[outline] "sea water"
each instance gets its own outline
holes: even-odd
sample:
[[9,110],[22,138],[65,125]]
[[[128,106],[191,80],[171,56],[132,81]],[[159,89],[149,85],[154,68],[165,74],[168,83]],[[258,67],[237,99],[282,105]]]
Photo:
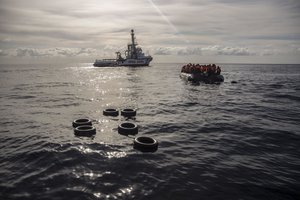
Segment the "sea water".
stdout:
[[[93,67],[91,63],[76,64],[10,65],[0,65],[0,199],[125,199],[242,199],[246,200],[269,199],[298,199],[300,194],[300,65],[220,64],[226,82],[220,84],[188,83],[179,78],[182,63],[152,64],[148,67],[115,67],[101,68]],[[138,136],[147,136],[155,139],[159,142],[158,150],[153,153],[143,153],[133,148],[133,138],[118,134],[117,126],[124,121],[135,122],[139,128]],[[72,121],[84,117],[92,119],[97,132],[93,138],[77,137],[73,133]],[[137,108],[137,116],[131,120],[121,117],[105,117],[102,113],[105,108]]]

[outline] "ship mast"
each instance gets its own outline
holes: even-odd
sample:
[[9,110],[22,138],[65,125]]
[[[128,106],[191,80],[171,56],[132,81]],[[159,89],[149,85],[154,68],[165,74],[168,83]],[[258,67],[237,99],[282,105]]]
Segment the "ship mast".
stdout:
[[134,34],[134,30],[132,28],[131,33],[131,38],[132,42],[131,47],[132,49],[131,54],[131,58],[132,58],[136,59],[137,57],[136,47]]

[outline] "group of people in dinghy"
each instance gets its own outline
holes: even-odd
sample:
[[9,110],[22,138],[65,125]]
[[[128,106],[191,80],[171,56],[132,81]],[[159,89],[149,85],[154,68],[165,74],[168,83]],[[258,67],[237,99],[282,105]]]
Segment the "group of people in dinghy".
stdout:
[[221,69],[220,67],[215,65],[216,64],[210,64],[206,65],[194,64],[190,63],[188,64],[183,66],[181,70],[182,73],[187,73],[192,74],[198,73],[209,76],[212,75],[220,75],[221,73]]

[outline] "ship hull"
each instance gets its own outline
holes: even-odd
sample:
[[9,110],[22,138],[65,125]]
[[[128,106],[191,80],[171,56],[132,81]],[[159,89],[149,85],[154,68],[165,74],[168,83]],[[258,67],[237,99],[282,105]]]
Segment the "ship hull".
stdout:
[[148,66],[152,59],[152,57],[145,59],[127,59],[120,61],[113,61],[109,62],[102,60],[96,60],[93,65],[93,66],[98,67],[108,67],[125,66]]
[[118,64],[120,66],[149,66],[150,61],[151,63],[152,57],[148,58],[142,59],[126,59],[123,61],[119,61]]
[[93,65],[93,66],[98,67],[109,67],[118,66],[118,63],[116,59],[104,59],[102,60],[96,60]]

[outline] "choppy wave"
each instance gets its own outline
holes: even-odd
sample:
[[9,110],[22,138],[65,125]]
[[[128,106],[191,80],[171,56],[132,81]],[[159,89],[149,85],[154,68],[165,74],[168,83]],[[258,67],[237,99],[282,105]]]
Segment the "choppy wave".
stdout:
[[[7,199],[232,199],[244,199],[248,200],[265,199],[295,199],[299,197],[300,164],[299,135],[300,125],[300,65],[221,65],[225,80],[221,85],[193,84],[180,80],[179,75],[181,64],[155,64],[151,67],[133,68],[128,67],[104,68],[93,68],[91,64],[61,65],[0,65],[0,112],[1,116],[0,141],[2,145],[0,153],[0,199]],[[115,118],[102,116],[102,110],[108,107],[123,108],[137,108],[138,115],[133,120],[139,125],[139,134],[153,137],[159,141],[159,150],[154,153],[143,153],[133,149],[133,137],[125,137],[117,133],[117,125],[127,119],[120,117]],[[72,120],[82,117],[88,117],[92,119],[97,131],[96,137],[88,138],[77,137],[73,134]]]

